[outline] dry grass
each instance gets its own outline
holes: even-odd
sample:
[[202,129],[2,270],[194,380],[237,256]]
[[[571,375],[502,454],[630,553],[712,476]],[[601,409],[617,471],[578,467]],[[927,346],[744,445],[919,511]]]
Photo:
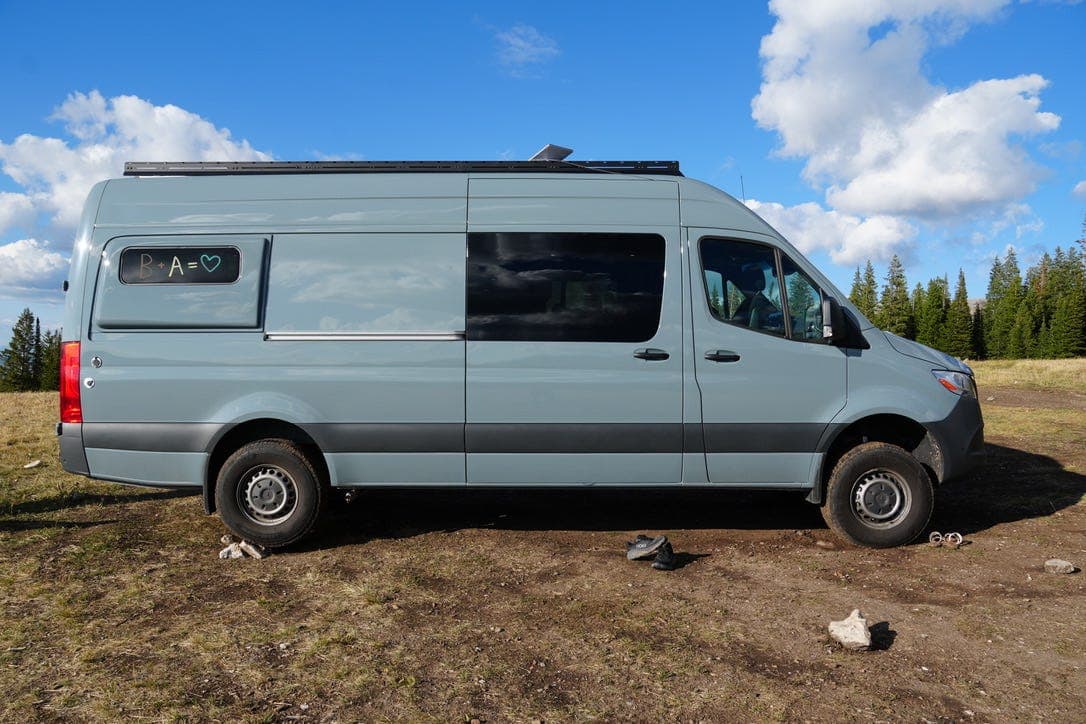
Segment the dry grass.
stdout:
[[[0,720],[456,721],[867,720],[964,720],[1047,719],[1072,722],[1084,709],[1086,576],[1044,576],[1039,564],[1056,554],[1082,563],[1082,531],[1086,525],[1085,420],[1079,409],[1063,409],[1059,394],[1036,392],[1048,407],[987,406],[992,461],[984,473],[942,494],[933,528],[962,531],[972,543],[958,551],[915,546],[885,551],[815,546],[830,539],[815,510],[793,495],[716,493],[375,493],[331,514],[317,536],[299,549],[263,560],[218,561],[219,519],[204,516],[195,497],[97,483],[63,473],[56,458],[54,394],[0,395],[0,671]],[[828,644],[824,625],[855,607],[883,626],[880,651],[851,656]],[[671,536],[686,565],[670,574],[624,560],[621,544],[636,532],[663,530]]]
[[1024,389],[1059,390],[1086,393],[1086,358],[1056,360],[993,360],[968,362],[975,372],[978,384],[981,388],[996,387],[1020,387]]

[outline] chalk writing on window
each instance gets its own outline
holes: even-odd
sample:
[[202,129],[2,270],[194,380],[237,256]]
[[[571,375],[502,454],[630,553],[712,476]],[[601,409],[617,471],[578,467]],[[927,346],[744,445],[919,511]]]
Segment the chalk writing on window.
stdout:
[[126,284],[228,284],[237,281],[240,271],[240,251],[232,247],[193,247],[175,248],[157,247],[153,248],[128,248],[123,251],[120,258],[120,280]]

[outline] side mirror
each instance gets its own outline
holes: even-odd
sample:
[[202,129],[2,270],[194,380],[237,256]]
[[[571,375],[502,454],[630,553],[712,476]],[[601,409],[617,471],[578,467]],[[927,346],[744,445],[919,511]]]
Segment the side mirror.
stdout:
[[838,345],[846,340],[848,336],[848,326],[842,309],[834,297],[824,296],[822,303],[823,337],[830,344]]

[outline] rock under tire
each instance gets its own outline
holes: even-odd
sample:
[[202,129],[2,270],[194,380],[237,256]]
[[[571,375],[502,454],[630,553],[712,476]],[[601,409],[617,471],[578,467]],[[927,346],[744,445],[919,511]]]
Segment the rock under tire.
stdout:
[[279,439],[267,439],[248,443],[237,450],[225,461],[217,477],[215,494],[217,507],[224,524],[237,536],[269,548],[282,548],[297,542],[313,530],[326,501],[327,495],[318,472],[303,451],[291,441]]

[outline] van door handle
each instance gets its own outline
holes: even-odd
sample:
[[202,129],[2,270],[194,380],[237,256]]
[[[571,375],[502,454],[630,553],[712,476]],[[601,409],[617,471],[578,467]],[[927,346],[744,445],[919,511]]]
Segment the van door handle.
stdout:
[[730,350],[709,350],[704,355],[705,359],[714,362],[735,362],[740,360],[740,355]]
[[636,358],[651,361],[660,361],[669,359],[669,353],[663,350],[655,348],[641,348],[643,349],[638,349],[632,354]]

